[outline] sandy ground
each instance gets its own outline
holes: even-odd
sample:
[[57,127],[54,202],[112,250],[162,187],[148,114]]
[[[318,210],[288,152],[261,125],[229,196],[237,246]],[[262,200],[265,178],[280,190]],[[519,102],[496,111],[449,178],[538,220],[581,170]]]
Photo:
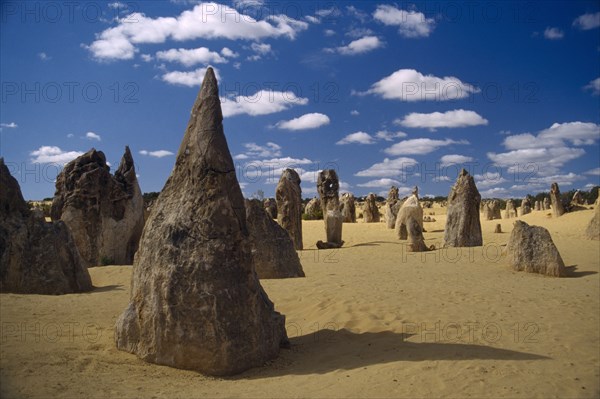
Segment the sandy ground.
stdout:
[[[314,243],[324,237],[323,221],[304,222],[304,250],[301,254],[306,279],[268,280],[261,282],[278,310],[287,316],[288,333],[294,346],[269,364],[228,379],[209,378],[193,372],[145,363],[130,354],[115,350],[112,326],[128,302],[131,266],[114,266],[89,269],[96,289],[90,294],[51,296],[1,294],[0,298],[1,338],[1,396],[6,398],[141,397],[145,398],[208,397],[379,397],[430,398],[434,397],[591,398],[600,397],[599,282],[600,244],[580,238],[593,211],[585,210],[554,219],[539,211],[521,218],[529,223],[548,227],[565,263],[572,268],[572,277],[559,279],[511,271],[499,251],[508,239],[513,220],[500,220],[504,234],[492,234],[497,221],[481,222],[486,246],[408,255],[385,224],[344,224],[344,248],[317,252]],[[441,242],[445,217],[435,208],[437,222],[425,224],[427,245]]]

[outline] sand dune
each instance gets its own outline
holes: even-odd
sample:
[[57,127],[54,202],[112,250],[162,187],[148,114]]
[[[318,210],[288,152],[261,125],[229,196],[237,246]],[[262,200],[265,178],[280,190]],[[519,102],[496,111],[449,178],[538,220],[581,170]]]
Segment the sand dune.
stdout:
[[[92,397],[427,397],[575,397],[590,398],[599,396],[600,245],[582,238],[593,211],[587,210],[552,219],[543,211],[525,215],[521,220],[548,228],[567,266],[571,268],[571,278],[551,278],[510,270],[500,253],[509,236],[513,220],[482,221],[485,247],[442,250],[408,255],[385,224],[345,224],[343,249],[316,251],[315,242],[325,237],[323,221],[307,221],[303,226],[305,250],[300,253],[306,279],[264,280],[262,284],[279,311],[287,315],[287,327],[293,346],[272,363],[228,379],[209,378],[193,372],[149,364],[116,349],[113,340],[113,324],[128,302],[131,266],[110,266],[89,269],[96,289],[88,294],[53,296],[1,294],[0,298],[1,324],[1,397]],[[440,246],[445,220],[442,209],[434,208],[436,223],[425,223],[426,244]],[[499,221],[505,234],[492,234]]]

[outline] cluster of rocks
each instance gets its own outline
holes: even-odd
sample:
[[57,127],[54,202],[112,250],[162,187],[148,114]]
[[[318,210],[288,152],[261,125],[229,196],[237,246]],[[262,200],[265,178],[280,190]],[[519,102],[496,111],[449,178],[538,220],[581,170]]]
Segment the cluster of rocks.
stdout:
[[47,223],[42,212],[30,210],[22,195],[18,182],[10,173],[2,158],[0,159],[0,291],[27,294],[64,294],[88,291],[92,289],[92,283],[85,262],[80,255],[70,230],[64,222],[58,221]]
[[516,218],[517,216],[517,211],[513,201],[509,199],[506,202],[505,214],[504,219]]
[[489,201],[481,201],[482,220],[490,220],[501,219],[501,214],[500,205],[497,200],[493,200]]
[[[277,355],[281,346],[289,345],[285,329],[285,317],[274,310],[274,306],[261,286],[254,268],[244,200],[236,177],[234,164],[225,139],[217,82],[212,68],[208,68],[181,144],[173,171],[155,204],[144,229],[133,268],[130,303],[116,323],[115,338],[118,349],[130,352],[147,361],[179,368],[196,370],[211,375],[229,375],[263,364]],[[277,190],[278,215],[287,214],[285,221],[297,239],[300,226],[300,180],[297,174],[288,170],[283,175]]]
[[56,182],[56,192],[52,203],[51,218],[56,221],[61,220],[70,228],[79,251],[87,266],[96,266],[102,264],[132,264],[144,226],[144,203],[137,179],[133,160],[129,147],[127,147],[116,172],[112,176],[103,152],[92,149],[67,164],[58,176]]

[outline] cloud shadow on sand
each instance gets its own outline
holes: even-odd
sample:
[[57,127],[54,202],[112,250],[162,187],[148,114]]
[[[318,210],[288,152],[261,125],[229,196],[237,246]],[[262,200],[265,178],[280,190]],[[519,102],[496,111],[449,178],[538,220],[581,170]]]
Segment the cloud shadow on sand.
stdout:
[[546,360],[551,358],[545,356],[482,345],[463,343],[409,342],[410,334],[397,333],[388,331],[377,332],[355,333],[345,329],[337,330],[323,330],[318,333],[299,336],[291,339],[292,346],[291,350],[282,350],[278,359],[272,362],[269,366],[252,369],[232,379],[257,379],[288,375],[323,374],[340,370],[349,370],[363,368],[374,365],[403,361],[430,361],[447,360],[456,361],[477,359],[484,360],[530,361],[535,360]]

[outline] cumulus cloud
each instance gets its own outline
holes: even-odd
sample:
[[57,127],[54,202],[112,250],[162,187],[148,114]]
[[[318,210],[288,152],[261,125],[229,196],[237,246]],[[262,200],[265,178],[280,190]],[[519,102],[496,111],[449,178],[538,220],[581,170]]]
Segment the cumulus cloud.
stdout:
[[456,141],[451,139],[437,140],[426,138],[405,140],[395,144],[383,151],[390,155],[400,155],[423,154],[427,154],[435,151],[440,148],[455,144],[469,144],[469,142],[465,140]]
[[51,163],[63,165],[80,156],[84,153],[83,152],[75,151],[64,151],[60,148],[56,146],[42,146],[38,149],[30,152],[31,160],[32,163],[40,163],[44,164]]
[[475,112],[461,109],[448,111],[443,113],[439,112],[427,113],[411,113],[405,116],[402,120],[398,119],[393,122],[406,127],[417,128],[427,128],[434,131],[438,128],[453,128],[474,126],[483,125],[487,125],[488,121]]
[[247,149],[244,153],[234,156],[234,159],[241,160],[239,159],[260,158],[270,158],[277,157],[281,156],[281,146],[272,142],[268,142],[264,145],[259,145],[255,143],[245,143],[244,146]]
[[0,123],[0,128],[9,128],[13,129],[18,127],[18,126],[15,122],[12,122],[8,123]]
[[403,10],[390,5],[379,5],[373,15],[374,19],[388,26],[397,26],[400,35],[407,38],[411,38],[428,37],[435,28],[435,20],[432,18],[427,18],[423,13],[412,10]]
[[41,60],[45,62],[46,61],[48,61],[52,59],[48,54],[44,52],[41,52],[37,54],[40,59]]
[[401,185],[400,181],[394,179],[388,178],[380,178],[382,179],[372,180],[365,183],[358,184],[356,185],[360,187],[375,188],[380,188],[384,187],[397,186]]
[[308,113],[296,118],[286,121],[282,121],[278,122],[275,126],[280,129],[291,130],[295,131],[300,130],[305,130],[318,128],[322,126],[330,124],[330,119],[327,115],[319,113]]
[[86,47],[95,59],[102,60],[121,60],[132,59],[138,50],[137,46],[144,44],[154,44],[163,43],[168,39],[181,42],[188,40],[205,39],[260,40],[266,38],[286,37],[294,40],[298,33],[308,28],[308,24],[283,15],[270,15],[261,21],[242,13],[231,7],[211,2],[197,4],[193,9],[184,11],[176,17],[148,17],[142,13],[132,13],[118,20],[117,26],[106,29],[96,35],[96,40]]
[[477,187],[482,189],[499,185],[507,182],[508,180],[503,176],[501,172],[489,172],[482,174],[475,174],[474,177]]
[[584,86],[584,90],[589,90],[591,91],[593,95],[600,95],[600,77],[590,81],[588,85]]
[[454,154],[447,154],[449,155],[445,155],[440,158],[440,162],[441,166],[458,165],[471,162],[474,160],[472,157],[462,155]]
[[180,48],[178,49],[171,49],[164,51],[160,51],[156,53],[156,59],[171,62],[177,62],[187,67],[193,66],[199,64],[223,63],[227,63],[228,61],[225,57],[216,52],[212,51],[205,47],[199,47],[201,48],[189,49]]
[[273,53],[272,47],[270,44],[262,43],[252,43],[250,47],[250,48],[254,53],[254,55],[249,56],[248,55],[247,60],[252,61],[256,61],[261,59],[265,56]]
[[326,51],[331,52],[336,52],[342,55],[356,55],[366,53],[382,47],[384,46],[384,42],[375,36],[367,36],[350,42],[348,45],[335,48],[336,49],[326,49]]
[[359,95],[372,94],[378,95],[385,99],[392,99],[404,101],[441,101],[454,100],[464,98],[471,94],[480,92],[480,89],[451,76],[442,78],[431,75],[425,75],[413,69],[401,69],[373,84],[370,89],[365,92],[355,93]]
[[378,177],[401,176],[405,175],[408,170],[412,171],[414,166],[419,163],[414,159],[406,157],[401,157],[393,159],[385,158],[382,162],[376,163],[369,167],[356,173],[355,176],[364,177]]
[[85,136],[86,139],[91,140],[101,141],[101,136],[93,132],[87,132]]
[[573,22],[573,26],[581,30],[589,30],[594,29],[600,27],[600,11],[595,13],[587,13],[580,16],[576,18]]
[[382,130],[377,132],[376,131],[375,137],[378,139],[388,141],[393,141],[393,139],[398,138],[403,138],[407,136],[407,134],[401,131],[393,132],[391,132],[386,130]]
[[361,131],[349,134],[337,142],[336,143],[337,145],[358,144],[374,144],[375,142],[373,137],[367,133]]
[[352,116],[356,116],[360,115],[360,112],[357,110],[354,110],[350,111],[350,113]]
[[161,150],[151,151],[145,150],[141,150],[138,152],[142,155],[149,156],[157,158],[162,158],[167,156],[176,155],[172,152],[167,150]]
[[544,36],[546,39],[553,40],[558,40],[563,38],[564,36],[564,31],[558,28],[554,27],[547,27],[544,31]]
[[297,105],[305,105],[309,102],[307,98],[298,97],[291,91],[282,92],[278,91],[273,91],[261,90],[250,96],[237,96],[233,99],[221,97],[221,102],[224,117],[227,117],[244,114],[254,116],[271,114],[285,110]]
[[585,174],[590,175],[596,176],[600,176],[600,167],[596,168],[586,171]]
[[[203,67],[190,71],[174,71],[168,72],[162,75],[162,80],[170,84],[174,85],[178,85],[190,87],[199,87],[203,80],[206,73],[208,67]],[[213,68],[216,78],[220,79],[219,71],[215,68]]]

